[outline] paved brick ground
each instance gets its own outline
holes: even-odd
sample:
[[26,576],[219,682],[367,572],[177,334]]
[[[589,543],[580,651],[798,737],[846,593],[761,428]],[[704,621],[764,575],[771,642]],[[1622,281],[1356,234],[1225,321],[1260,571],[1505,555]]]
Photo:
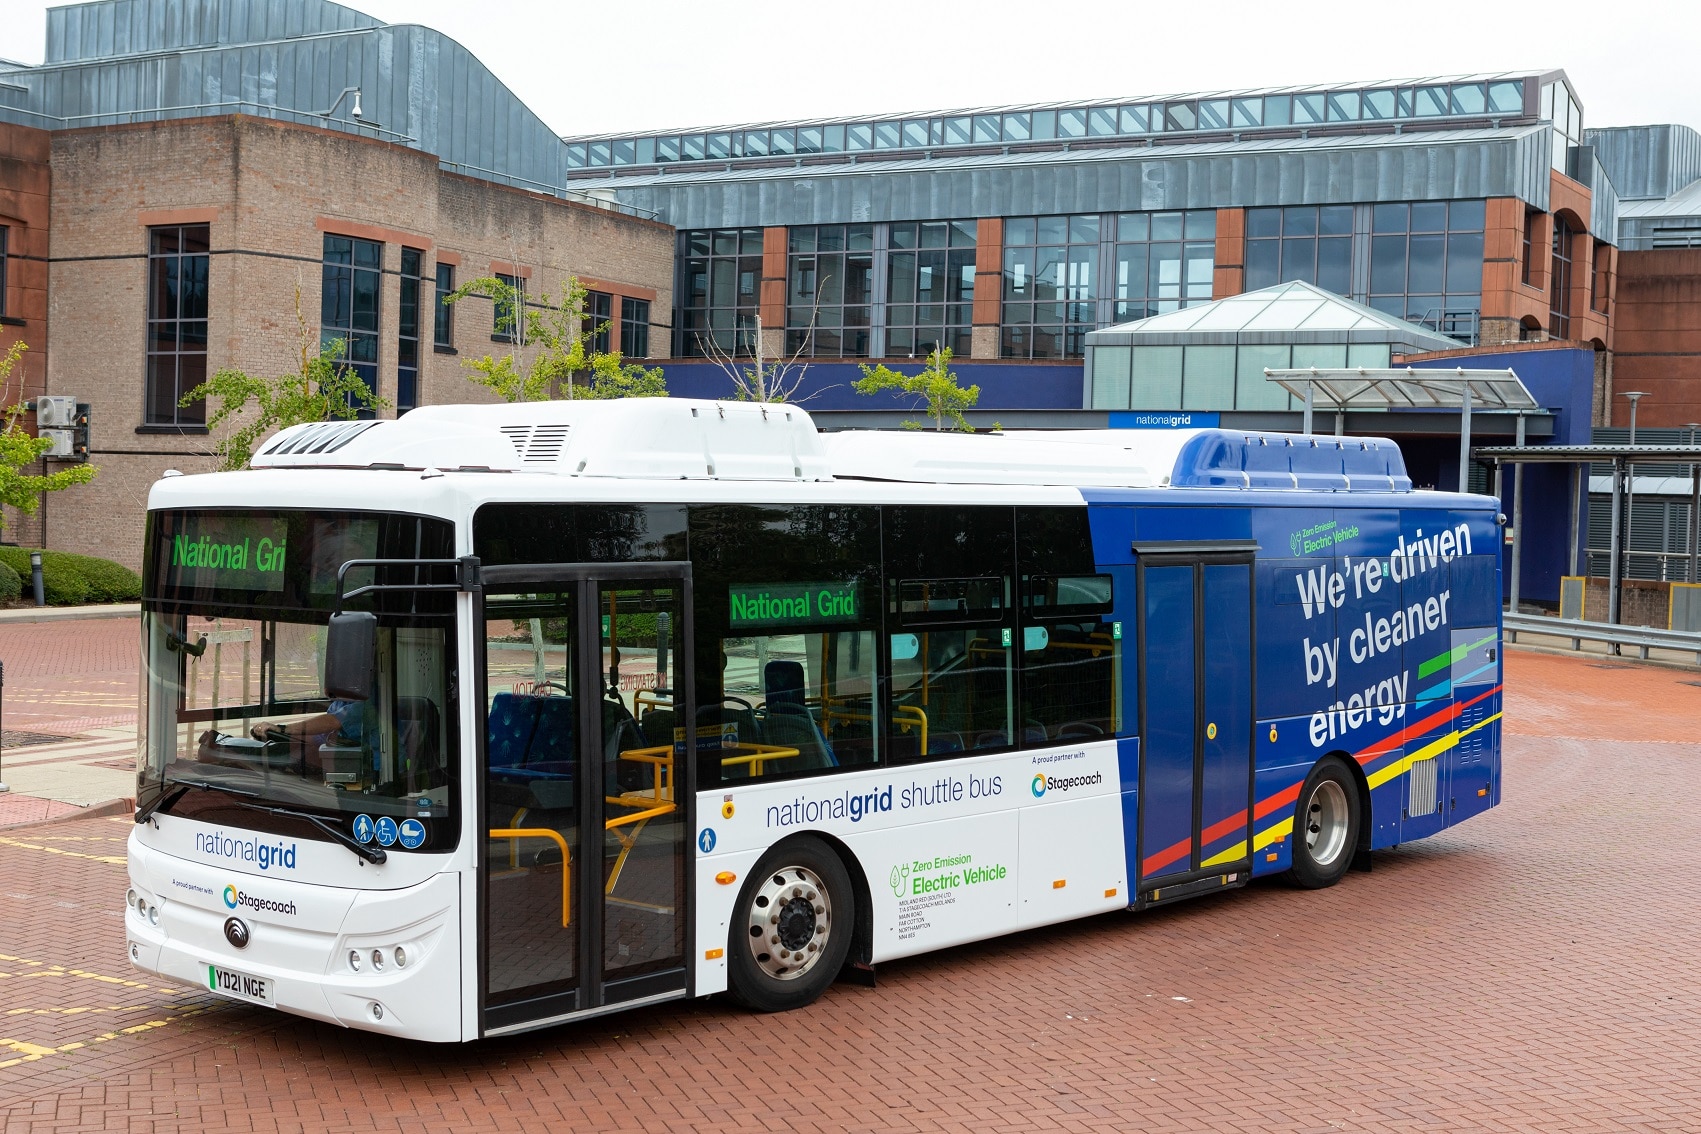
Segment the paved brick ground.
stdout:
[[1701,1129],[1700,879],[1689,865],[1701,851],[1701,677],[1685,672],[1510,652],[1505,805],[1437,838],[1377,856],[1375,872],[1313,894],[1268,884],[1142,916],[1115,915],[883,966],[877,990],[840,986],[810,1010],[758,1018],[718,1002],[672,1006],[460,1049],[394,1043],[137,981],[122,957],[123,819],[86,819],[0,834],[0,1124],[8,1134],[50,1130],[465,1131],[489,1129],[1019,1131],[1039,1129],[1189,1131],[1690,1131]]
[[4,663],[4,725],[7,730],[24,730],[70,737],[100,726],[134,725],[137,710],[140,639],[138,620],[132,617],[58,622],[0,622],[0,662]]

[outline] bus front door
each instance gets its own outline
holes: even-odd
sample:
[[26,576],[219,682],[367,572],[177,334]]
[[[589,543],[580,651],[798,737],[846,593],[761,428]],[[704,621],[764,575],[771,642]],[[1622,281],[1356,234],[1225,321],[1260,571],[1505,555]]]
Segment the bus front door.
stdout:
[[1221,886],[1225,878],[1243,882],[1250,867],[1250,829],[1253,783],[1253,676],[1252,559],[1248,552],[1146,554],[1139,558],[1140,628],[1140,770],[1138,819],[1139,893],[1149,901]]
[[490,567],[483,571],[479,804],[485,829],[480,861],[481,1031],[492,1036],[626,1005],[688,995],[688,879],[693,768],[677,755],[675,723],[692,720],[689,574],[683,566],[646,564],[638,571],[627,565]]

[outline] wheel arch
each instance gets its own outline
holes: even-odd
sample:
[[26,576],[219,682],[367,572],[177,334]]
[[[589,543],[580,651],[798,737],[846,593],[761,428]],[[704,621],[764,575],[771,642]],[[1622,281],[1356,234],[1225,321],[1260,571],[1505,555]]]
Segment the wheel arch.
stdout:
[[847,965],[867,966],[871,963],[873,928],[871,891],[863,868],[858,857],[842,839],[826,831],[812,829],[793,833],[774,845],[774,850],[806,837],[821,841],[841,862],[851,880],[855,910],[851,948],[847,956]]
[[[1337,748],[1319,757],[1300,780],[1302,785],[1320,763],[1331,758],[1337,759],[1347,768],[1356,790],[1359,818],[1354,849],[1355,855],[1370,851],[1373,829],[1371,796],[1367,777],[1360,762],[1350,753]],[[1294,804],[1293,827],[1293,838],[1299,838],[1299,809],[1301,801],[1296,797]]]

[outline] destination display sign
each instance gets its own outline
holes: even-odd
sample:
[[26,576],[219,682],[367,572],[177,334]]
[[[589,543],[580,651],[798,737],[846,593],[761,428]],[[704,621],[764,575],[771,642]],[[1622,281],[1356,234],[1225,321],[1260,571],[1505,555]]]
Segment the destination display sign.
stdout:
[[853,581],[736,585],[729,587],[729,627],[734,630],[803,625],[836,624],[853,624],[862,620],[862,612],[857,583]]
[[171,535],[167,568],[168,584],[175,587],[277,592],[285,587],[287,521],[274,515],[263,517],[213,514],[189,516],[181,529]]

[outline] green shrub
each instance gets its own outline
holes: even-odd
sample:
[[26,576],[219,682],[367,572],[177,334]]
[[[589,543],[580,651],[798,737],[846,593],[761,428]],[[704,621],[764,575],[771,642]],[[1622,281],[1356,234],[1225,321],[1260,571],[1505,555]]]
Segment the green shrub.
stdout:
[[21,579],[17,572],[8,565],[0,562],[0,602],[10,602],[18,600],[21,596],[23,584]]
[[[135,573],[119,564],[101,558],[56,551],[41,551],[44,597],[48,605],[76,605],[91,603],[138,600],[141,592],[140,579]],[[19,577],[20,594],[27,585],[31,570],[29,560],[32,548],[0,547],[0,563]],[[0,598],[5,594],[5,581],[0,577]]]

